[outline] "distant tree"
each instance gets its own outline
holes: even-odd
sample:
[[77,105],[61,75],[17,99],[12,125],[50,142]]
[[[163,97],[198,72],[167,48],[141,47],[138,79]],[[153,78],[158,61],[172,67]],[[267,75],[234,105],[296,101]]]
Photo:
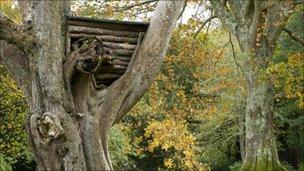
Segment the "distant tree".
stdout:
[[240,1],[236,0],[210,0],[214,12],[224,25],[232,34],[236,36],[241,50],[248,60],[245,63],[245,75],[247,83],[248,94],[245,121],[246,132],[245,141],[245,156],[241,170],[286,170],[281,165],[278,158],[276,143],[274,133],[273,119],[274,99],[273,85],[269,76],[265,76],[263,71],[267,69],[272,58],[276,47],[278,38],[285,26],[290,15],[293,11],[296,5],[302,3],[299,1],[249,0]]

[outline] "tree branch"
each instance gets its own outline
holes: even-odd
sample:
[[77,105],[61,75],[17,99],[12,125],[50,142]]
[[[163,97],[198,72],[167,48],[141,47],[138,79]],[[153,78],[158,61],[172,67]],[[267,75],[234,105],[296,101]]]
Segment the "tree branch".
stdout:
[[241,65],[237,62],[236,57],[236,55],[234,45],[232,41],[232,37],[230,31],[229,33],[229,42],[231,46],[233,57],[235,63],[238,68],[240,68],[240,70],[241,70],[243,75],[245,75],[245,73]]
[[25,55],[20,49],[15,46],[10,44],[3,40],[0,40],[0,64],[3,64],[17,83],[21,88],[27,97],[29,97],[31,84],[30,79],[30,73],[29,68],[28,59]]
[[295,6],[298,5],[303,5],[304,3],[304,1],[302,0],[294,0],[294,2],[293,2]]
[[32,37],[28,34],[26,30],[22,30],[10,20],[6,17],[0,12],[0,40],[4,40],[11,44],[13,44],[17,46],[20,49],[25,52],[31,52],[34,48],[34,41]]
[[254,0],[254,10],[253,17],[250,28],[250,32],[251,32],[250,36],[249,41],[252,47],[254,47],[256,43],[256,39],[258,31],[258,29],[261,24],[261,14],[262,10],[261,12],[262,7],[261,6],[261,2],[258,0]]
[[215,18],[217,18],[217,15],[213,15],[211,16],[202,23],[202,24],[195,33],[194,35],[194,39],[197,37],[200,32],[205,26],[206,24],[210,22]]
[[247,0],[246,2],[242,2],[245,4],[242,6],[242,9],[241,14],[244,15],[245,18],[250,18],[251,16],[250,15],[250,11],[252,11],[252,7],[254,3],[253,1],[255,0]]
[[[289,17],[294,10],[292,10],[296,7],[295,4],[285,1],[275,3],[275,5],[267,7],[272,11],[271,13],[267,13],[265,20],[266,21],[265,24],[266,30],[265,28],[264,34],[267,35],[267,40],[269,44],[275,44],[276,41],[278,37],[281,33],[285,27]],[[275,25],[274,27],[274,23],[276,23]]]
[[179,16],[178,18],[181,18],[187,6],[188,0],[185,0],[185,1],[182,11]]
[[[219,18],[223,24],[227,28],[232,32],[235,34],[237,32],[236,29],[239,28],[235,26],[240,25],[240,23],[239,19],[235,18],[236,17],[234,13],[231,11],[236,11],[236,9],[230,10],[228,10],[227,4],[227,0],[212,0],[210,2],[212,6],[213,10],[217,16],[217,18]],[[229,8],[232,8],[230,5]]]
[[139,6],[152,3],[157,1],[159,0],[149,0],[145,1],[142,2],[138,3],[137,3],[124,7],[120,9],[114,10],[114,12],[121,12],[132,9],[133,8],[137,6]]
[[0,63],[3,64],[21,88],[28,98],[30,93],[30,88],[31,82],[29,82],[30,78],[30,72],[28,54],[34,50],[34,42],[32,37],[25,31],[20,31],[17,25],[16,25],[10,20],[6,17],[0,12]]
[[283,31],[287,33],[293,40],[301,44],[302,44],[303,47],[304,45],[304,39],[302,39],[296,35],[286,28],[284,28]]
[[17,0],[18,4],[22,17],[24,23],[29,22],[32,20],[32,16],[31,16],[33,9],[33,5],[34,1],[22,0]]

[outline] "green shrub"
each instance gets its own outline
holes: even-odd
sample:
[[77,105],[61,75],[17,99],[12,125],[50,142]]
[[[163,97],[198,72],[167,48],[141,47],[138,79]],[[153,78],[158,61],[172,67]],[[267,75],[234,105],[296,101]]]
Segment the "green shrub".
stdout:
[[297,171],[298,170],[299,171],[303,171],[304,169],[304,160],[303,162],[299,163]]
[[12,167],[11,166],[5,159],[5,158],[1,153],[0,155],[0,171],[12,171]]
[[296,171],[296,169],[294,169],[294,168],[290,163],[286,162],[281,162],[281,165],[289,171]]
[[232,171],[239,171],[241,169],[242,163],[240,162],[235,162],[233,165],[229,166],[229,170]]
[[133,168],[134,164],[133,160],[128,156],[132,153],[133,153],[131,144],[130,139],[126,131],[124,131],[119,124],[112,127],[109,138],[109,144],[110,158],[111,158],[114,169],[115,170],[130,170]]
[[7,73],[3,66],[0,65],[0,138],[0,149],[1,153],[7,162],[15,169],[21,165],[25,166],[28,165],[32,165],[34,159],[32,154],[28,145],[27,136],[25,129],[24,122],[26,118],[27,112],[27,106],[22,92]]

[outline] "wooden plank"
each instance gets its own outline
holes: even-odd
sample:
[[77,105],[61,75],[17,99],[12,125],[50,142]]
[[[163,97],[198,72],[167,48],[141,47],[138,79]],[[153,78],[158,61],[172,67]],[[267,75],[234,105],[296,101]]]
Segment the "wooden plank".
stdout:
[[117,49],[113,49],[105,47],[103,47],[103,50],[109,54],[113,56],[114,55],[131,56],[129,57],[131,57],[134,51],[135,50],[129,50]]
[[146,32],[147,29],[149,25],[149,23],[141,22],[122,21],[114,20],[96,19],[85,17],[77,17],[69,16],[67,21],[68,25],[73,26],[83,26],[88,27],[101,28],[113,30],[129,31],[138,32]]
[[116,65],[112,66],[113,69],[120,70],[126,70],[127,68],[127,66],[115,64]]
[[115,58],[114,63],[118,65],[128,66],[129,62],[123,61],[116,59]]
[[130,62],[131,58],[132,57],[120,56],[114,56],[114,58],[122,61],[129,62]]
[[138,36],[138,32],[127,31],[113,30],[106,29],[100,28],[94,28],[79,26],[69,26],[68,28],[70,33],[82,33],[94,35],[108,35],[117,36],[130,37],[137,38]]
[[95,76],[96,78],[101,80],[104,79],[116,79],[122,76],[122,72],[121,74],[96,74]]
[[101,40],[102,41],[108,42],[123,43],[136,44],[137,42],[137,38],[121,37],[107,35],[103,35],[99,36],[86,34],[81,34],[71,33],[70,36],[72,38],[88,38],[95,37]]
[[103,46],[114,49],[121,49],[130,50],[134,50],[136,47],[136,45],[129,44],[127,43],[123,43],[107,42],[102,42]]
[[121,74],[125,73],[126,69],[126,66],[125,69],[115,69],[107,66],[103,66],[102,69],[96,74],[103,74],[107,73],[112,74],[110,73],[115,74]]

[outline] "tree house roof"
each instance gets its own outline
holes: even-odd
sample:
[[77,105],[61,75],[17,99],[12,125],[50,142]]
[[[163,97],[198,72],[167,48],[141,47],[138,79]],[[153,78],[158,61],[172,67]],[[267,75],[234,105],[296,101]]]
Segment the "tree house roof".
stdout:
[[85,17],[75,17],[71,16],[69,17],[68,18],[68,25],[75,26],[83,26],[87,27],[100,28],[114,30],[126,31],[139,32],[146,32],[147,29],[150,23],[144,22],[125,21],[115,20],[100,19]]

